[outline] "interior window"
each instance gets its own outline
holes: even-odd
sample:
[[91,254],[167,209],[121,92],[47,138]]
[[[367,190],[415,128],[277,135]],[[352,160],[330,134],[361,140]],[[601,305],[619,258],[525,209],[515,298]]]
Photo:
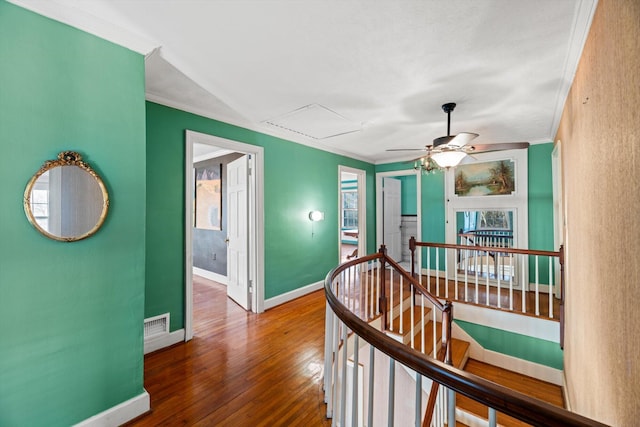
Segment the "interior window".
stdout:
[[357,191],[342,191],[342,228],[358,228],[358,213],[357,209],[358,203],[358,196]]

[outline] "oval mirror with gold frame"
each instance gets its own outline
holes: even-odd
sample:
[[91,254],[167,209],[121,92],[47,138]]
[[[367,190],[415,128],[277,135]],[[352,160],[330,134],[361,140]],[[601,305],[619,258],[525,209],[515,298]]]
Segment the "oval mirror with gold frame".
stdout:
[[24,210],[29,221],[41,234],[55,240],[68,242],[82,240],[96,233],[105,221],[109,206],[109,199],[106,187],[99,175],[84,161],[79,153],[72,151],[64,151],[59,154],[57,159],[45,161],[43,165],[28,182],[24,194]]

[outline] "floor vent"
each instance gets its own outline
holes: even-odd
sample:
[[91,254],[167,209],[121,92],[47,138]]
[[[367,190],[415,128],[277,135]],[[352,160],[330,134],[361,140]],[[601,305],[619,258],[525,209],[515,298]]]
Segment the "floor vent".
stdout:
[[169,333],[169,312],[161,315],[149,318],[144,320],[144,339],[146,340],[163,335]]

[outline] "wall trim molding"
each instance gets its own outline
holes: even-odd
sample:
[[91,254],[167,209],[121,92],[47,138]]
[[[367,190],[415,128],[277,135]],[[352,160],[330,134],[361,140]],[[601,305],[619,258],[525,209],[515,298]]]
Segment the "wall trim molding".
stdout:
[[560,370],[533,362],[485,349],[459,326],[454,323],[453,332],[454,339],[455,338],[464,340],[470,342],[469,357],[479,361],[483,362],[525,375],[557,385],[562,387],[564,378],[563,370]]
[[270,309],[308,294],[315,291],[322,289],[324,286],[324,281],[319,281],[285,293],[265,300],[264,303],[264,310]]
[[220,274],[196,267],[193,267],[193,275],[197,275],[224,285],[228,285],[228,277]]
[[75,425],[77,427],[107,427],[121,425],[133,419],[150,411],[150,396],[147,391],[143,389],[143,393],[95,415]]
[[175,331],[174,331],[155,338],[150,339],[144,342],[144,354],[147,354],[183,341],[185,341],[185,329],[180,329]]

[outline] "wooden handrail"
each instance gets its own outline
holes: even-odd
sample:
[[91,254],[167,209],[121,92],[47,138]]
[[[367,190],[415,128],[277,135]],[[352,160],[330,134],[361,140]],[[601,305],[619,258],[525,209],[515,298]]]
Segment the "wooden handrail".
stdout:
[[447,306],[434,296],[422,285],[421,285],[417,279],[408,273],[394,260],[388,257],[385,257],[386,261],[389,265],[393,266],[396,271],[406,280],[410,282],[419,293],[423,295],[434,305],[441,311],[444,311]]
[[[380,268],[384,273],[385,269],[385,263],[389,263],[396,271],[404,279],[414,286],[414,292],[417,292],[424,296],[437,308],[442,312],[442,345],[438,357],[442,356],[442,360],[447,364],[452,365],[452,329],[453,307],[450,301],[442,303],[417,281],[413,272],[409,275],[396,261],[386,255],[386,249],[385,245],[381,245],[379,252],[380,256]],[[434,413],[437,396],[437,392],[438,384],[434,381],[431,388],[428,399],[425,414],[424,422],[430,423]],[[387,328],[387,308],[384,281],[381,287],[380,306],[383,329]]]
[[[451,244],[442,243],[422,242],[415,241],[415,246],[424,247],[430,247],[450,249],[469,250],[489,252],[512,253],[517,254],[545,256],[559,256],[561,252],[555,251],[533,250],[520,249],[504,247],[484,246],[474,246]],[[416,240],[413,236],[410,238]]]
[[[380,351],[418,373],[482,404],[534,426],[606,426],[598,422],[499,385],[426,356],[418,351],[393,339],[362,320],[339,301],[332,291],[332,284],[337,275],[344,270],[345,263],[329,272],[325,280],[325,297],[331,309],[349,329]],[[376,254],[371,259],[376,259],[382,255]],[[355,263],[361,262],[369,257],[364,257]]]

